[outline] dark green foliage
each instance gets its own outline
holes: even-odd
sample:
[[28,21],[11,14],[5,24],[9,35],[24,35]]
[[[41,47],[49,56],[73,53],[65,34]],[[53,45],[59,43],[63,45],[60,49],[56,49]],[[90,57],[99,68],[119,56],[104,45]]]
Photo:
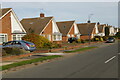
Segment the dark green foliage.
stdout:
[[120,39],[120,32],[117,32],[115,36],[119,39]]
[[105,36],[109,36],[110,31],[109,33],[109,27],[105,27]]
[[28,52],[22,49],[17,48],[13,48],[5,47],[7,48],[3,48],[2,51],[2,56],[13,55],[18,55],[27,53]]

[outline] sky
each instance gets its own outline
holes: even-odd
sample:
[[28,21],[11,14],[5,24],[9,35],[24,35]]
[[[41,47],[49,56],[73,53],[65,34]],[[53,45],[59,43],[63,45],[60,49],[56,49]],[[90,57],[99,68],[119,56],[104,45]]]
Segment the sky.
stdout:
[[[44,12],[46,17],[50,16],[54,16],[55,20],[58,21],[63,21],[76,20],[76,23],[83,23],[87,22],[89,14],[93,14],[90,19],[92,23],[93,22],[100,22],[102,24],[107,24],[118,27],[118,2],[2,2],[2,8],[13,8],[14,12],[15,12],[19,19],[20,20],[24,18],[30,18],[39,17],[40,13],[40,12]],[[42,11],[40,10],[43,9]]]

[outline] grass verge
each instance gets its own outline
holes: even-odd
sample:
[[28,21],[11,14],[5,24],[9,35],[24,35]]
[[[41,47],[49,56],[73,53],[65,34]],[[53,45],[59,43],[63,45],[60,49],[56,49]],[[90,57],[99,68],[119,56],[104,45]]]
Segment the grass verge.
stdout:
[[63,51],[66,53],[70,53],[82,51],[91,49],[96,48],[98,47],[84,47],[86,48],[82,48],[70,51]]
[[47,56],[39,58],[28,60],[15,63],[7,65],[1,66],[0,67],[0,71],[5,70],[19,66],[26,65],[27,64],[31,64],[37,62],[41,62],[45,60],[53,59],[59,57],[63,57],[59,55],[53,55],[51,56]]

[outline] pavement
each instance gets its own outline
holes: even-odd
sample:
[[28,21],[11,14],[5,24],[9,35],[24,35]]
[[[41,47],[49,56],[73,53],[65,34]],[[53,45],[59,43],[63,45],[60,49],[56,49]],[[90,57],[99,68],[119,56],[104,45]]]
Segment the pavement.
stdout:
[[[93,50],[83,52],[79,54],[79,53],[74,55],[74,56],[53,61],[48,63],[42,64],[28,68],[23,69],[16,71],[5,73],[3,74],[3,78],[118,78],[118,44],[117,42],[115,43],[110,43],[111,44],[106,46],[105,45],[101,45],[100,48],[97,48]],[[105,44],[109,44],[109,43],[103,43]]]

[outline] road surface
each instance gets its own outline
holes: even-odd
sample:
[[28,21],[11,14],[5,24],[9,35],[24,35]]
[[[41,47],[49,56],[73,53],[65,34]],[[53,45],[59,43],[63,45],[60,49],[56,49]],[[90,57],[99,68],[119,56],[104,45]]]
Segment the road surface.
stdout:
[[[17,71],[4,74],[3,73],[3,78],[117,78],[118,76],[118,44],[116,43],[110,43],[112,45],[106,46],[105,46],[89,51],[84,52],[79,54],[75,54],[74,56],[64,59],[55,61],[48,63],[29,68],[20,70]],[[110,44],[109,43],[105,43],[105,45],[108,44]]]

